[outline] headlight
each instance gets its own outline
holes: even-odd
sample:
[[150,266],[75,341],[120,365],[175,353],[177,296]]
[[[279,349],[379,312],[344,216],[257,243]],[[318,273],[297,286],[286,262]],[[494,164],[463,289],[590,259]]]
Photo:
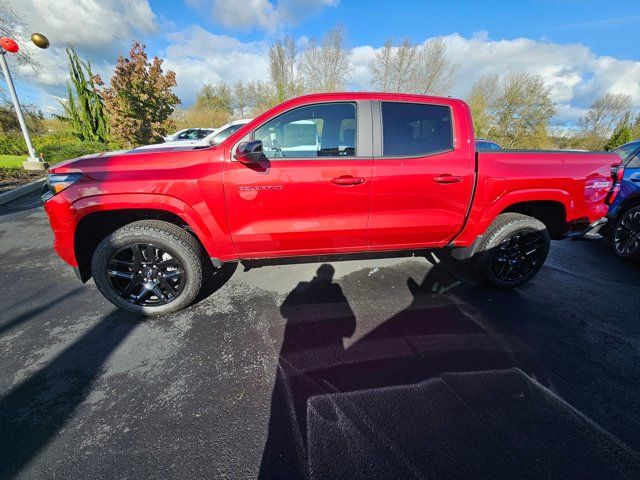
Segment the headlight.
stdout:
[[44,185],[42,195],[43,201],[45,201],[64,190],[76,182],[82,177],[82,173],[70,173],[66,174],[50,174],[48,175],[46,184]]

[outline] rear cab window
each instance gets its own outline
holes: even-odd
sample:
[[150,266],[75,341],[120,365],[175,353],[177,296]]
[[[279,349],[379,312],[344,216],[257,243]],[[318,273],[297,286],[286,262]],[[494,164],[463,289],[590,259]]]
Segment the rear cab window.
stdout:
[[352,102],[337,102],[302,106],[288,111],[269,121],[257,129],[254,133],[254,139],[262,141],[264,154],[269,158],[306,158],[356,156],[356,104]]
[[381,105],[383,137],[383,156],[387,157],[402,156],[423,156],[446,152],[453,149],[453,137],[452,114],[449,106],[417,103],[391,102],[383,101]]

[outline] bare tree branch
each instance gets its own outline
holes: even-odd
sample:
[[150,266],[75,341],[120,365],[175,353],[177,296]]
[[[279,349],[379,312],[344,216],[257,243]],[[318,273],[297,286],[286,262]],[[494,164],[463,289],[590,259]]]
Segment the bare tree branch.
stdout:
[[319,45],[314,38],[309,42],[302,56],[300,63],[300,73],[305,91],[310,92],[328,92],[344,90],[347,76],[351,70],[348,60],[347,52],[344,47],[344,28],[339,25],[328,32],[323,38]]
[[372,85],[377,89],[382,91],[416,93],[421,94],[446,94],[455,82],[455,78],[459,67],[448,59],[446,45],[442,38],[428,40],[424,45],[414,45],[407,38],[396,47],[389,38],[383,47],[377,51],[369,66],[372,74]]
[[579,121],[580,129],[581,145],[585,148],[596,150],[603,149],[607,140],[611,135],[616,125],[618,125],[627,112],[631,109],[631,97],[623,94],[605,94],[594,101],[586,115]]
[[[24,33],[26,25],[24,19],[17,15],[13,9],[4,1],[0,1],[0,36],[5,36],[10,37],[20,44],[23,45],[29,42],[29,37]],[[41,66],[26,48],[21,48],[18,53],[13,56],[20,65],[29,65],[36,70]],[[2,76],[1,71],[0,76]]]
[[278,40],[269,48],[269,71],[271,81],[276,88],[278,101],[280,102],[300,94],[301,89],[297,71],[298,54],[295,42],[289,35],[282,40]]

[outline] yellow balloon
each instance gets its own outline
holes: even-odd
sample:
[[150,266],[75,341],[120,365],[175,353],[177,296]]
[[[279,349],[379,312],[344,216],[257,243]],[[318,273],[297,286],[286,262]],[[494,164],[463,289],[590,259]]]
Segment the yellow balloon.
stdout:
[[31,36],[31,41],[38,47],[44,49],[48,48],[50,45],[50,43],[47,37],[40,33],[33,33]]

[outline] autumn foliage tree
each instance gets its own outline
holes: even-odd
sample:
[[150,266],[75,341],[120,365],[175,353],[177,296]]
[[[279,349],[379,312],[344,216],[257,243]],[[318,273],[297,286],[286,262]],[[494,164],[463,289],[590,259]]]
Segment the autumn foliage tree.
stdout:
[[114,74],[109,87],[105,87],[103,81],[98,77],[98,83],[104,87],[100,91],[108,112],[110,132],[114,139],[128,146],[137,146],[160,140],[173,128],[173,121],[169,118],[180,101],[171,89],[176,86],[175,73],[171,71],[163,72],[161,59],[155,57],[149,61],[144,45],[134,41],[129,53],[129,58],[119,57]]

